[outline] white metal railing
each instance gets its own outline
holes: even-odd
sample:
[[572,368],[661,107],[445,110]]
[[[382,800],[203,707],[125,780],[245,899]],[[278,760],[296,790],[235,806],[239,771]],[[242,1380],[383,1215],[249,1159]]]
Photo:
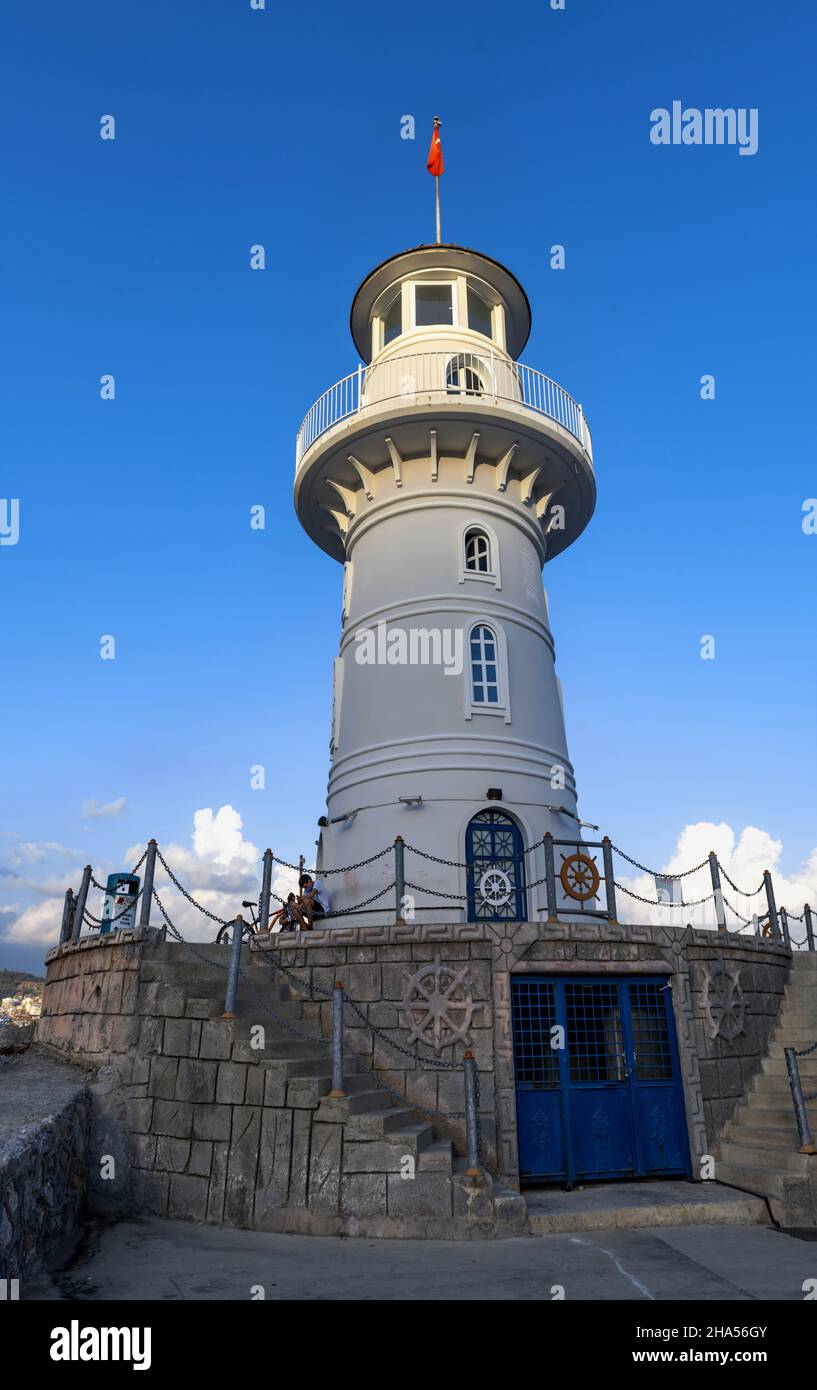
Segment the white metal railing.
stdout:
[[445,351],[398,355],[358,369],[330,387],[314,404],[306,416],[298,433],[296,447],[296,471],[304,454],[322,434],[336,424],[376,404],[397,398],[412,402],[422,395],[448,404],[456,400],[506,400],[558,422],[580,442],[592,460],[592,445],[589,429],[581,407],[567,392],[550,378],[530,367],[495,354],[450,349]]

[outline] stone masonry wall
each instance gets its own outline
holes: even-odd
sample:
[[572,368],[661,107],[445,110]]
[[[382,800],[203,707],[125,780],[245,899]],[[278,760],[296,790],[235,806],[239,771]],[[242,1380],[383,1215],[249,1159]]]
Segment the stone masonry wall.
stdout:
[[[481,926],[467,924],[445,927],[434,924],[408,927],[339,929],[262,939],[256,949],[281,961],[292,974],[286,977],[295,996],[303,1000],[303,1017],[319,1023],[325,1037],[331,1037],[331,1002],[309,1001],[310,991],[298,982],[327,991],[338,981],[361,1010],[359,1015],[347,1004],[344,1015],[346,1045],[400,1097],[435,1114],[435,1124],[461,1154],[465,1149],[463,1057],[467,1048],[474,1055],[478,1071],[483,1164],[492,1172],[499,1171],[495,1116],[492,960],[494,949]],[[424,991],[447,995],[438,1031]],[[460,1029],[463,1038],[457,1038],[450,1024]]]
[[[737,1077],[748,1079],[758,1070],[780,1007],[791,956],[782,943],[696,929],[642,926],[596,919],[554,923],[408,924],[391,927],[345,928],[264,938],[257,949],[272,952],[299,976],[329,988],[336,977],[391,1041],[407,1044],[405,999],[416,998],[411,981],[423,964],[460,965],[467,970],[467,992],[475,1004],[467,1039],[478,1060],[486,1165],[512,1187],[519,1183],[510,977],[519,974],[666,974],[671,983],[693,1173],[697,1178],[700,1156],[713,1150],[724,1124],[738,1102]],[[458,1073],[432,1075],[382,1040],[372,1039],[361,1026],[346,1037],[399,1093],[418,1104],[436,1100],[439,1110],[462,1108],[462,1086]],[[727,1039],[731,985],[719,972],[705,994],[704,981],[717,964],[738,973],[738,993],[746,1029]],[[465,1045],[446,1034],[448,1045],[438,1054],[426,1046],[423,1053],[460,1062]],[[461,1149],[463,1135],[460,1121],[443,1122],[443,1129]],[[329,1032],[329,1005],[305,1004]],[[718,1033],[713,1035],[712,1008],[718,1016]]]
[[708,1137],[713,1145],[736,1110],[760,1066],[783,1004],[783,995],[789,976],[789,955],[782,947],[760,944],[750,953],[734,938],[729,946],[717,948],[697,945],[688,950],[689,976],[695,1025],[702,1098]]
[[[339,980],[361,1013],[346,1008],[345,1046],[398,1097],[435,1113],[435,1133],[464,1149],[462,1055],[468,1046],[479,1069],[483,1164],[509,1187],[519,1186],[510,981],[516,973],[666,974],[672,987],[693,1171],[715,1141],[760,1063],[782,999],[791,955],[778,943],[683,929],[637,927],[599,919],[583,922],[337,927],[320,932],[276,936],[254,943],[252,974],[266,981],[288,979],[306,1029],[330,1036],[331,1003],[310,996],[311,986],[329,990]],[[143,943],[134,932],[118,932],[50,952],[39,1043],[99,1069],[93,1088],[93,1150],[122,1154],[118,1183],[92,1184],[89,1201],[108,1210],[130,1203],[147,1212],[282,1230],[282,1209],[292,1214],[291,1230],[307,1207],[332,1230],[333,1214],[352,1215],[353,1177],[341,1173],[344,1138],[315,1082],[291,1080],[291,1067],[250,1049],[248,1028],[265,1016],[239,988],[239,1022],[229,1024],[214,1016],[213,1000],[175,987],[154,947],[157,933]]]
[[0,1279],[20,1279],[24,1294],[27,1278],[66,1256],[79,1238],[88,1171],[90,1101],[84,1074],[70,1067],[28,1054],[5,1060],[0,1065],[2,1100],[0,1107]]

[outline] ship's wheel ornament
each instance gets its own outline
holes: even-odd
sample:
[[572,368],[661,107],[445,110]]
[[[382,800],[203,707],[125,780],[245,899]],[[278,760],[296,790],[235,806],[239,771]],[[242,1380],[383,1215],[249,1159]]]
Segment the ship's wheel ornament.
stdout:
[[720,1037],[729,1042],[745,1031],[746,1001],[740,982],[739,971],[726,965],[705,968],[705,982],[703,1002],[712,1038]]
[[509,875],[497,867],[491,867],[482,874],[478,886],[479,893],[484,902],[491,907],[498,908],[505,905],[509,902],[512,892],[512,887]]
[[594,860],[588,854],[576,853],[567,857],[563,856],[563,862],[559,874],[562,887],[568,896],[583,903],[594,898],[597,894],[600,883],[600,876]]
[[468,1047],[471,1042],[468,1032],[475,1006],[471,990],[468,965],[458,968],[452,964],[442,963],[439,954],[433,962],[423,964],[414,974],[404,973],[405,984],[402,1005],[408,1030],[408,1041],[425,1043],[438,1051],[459,1042]]

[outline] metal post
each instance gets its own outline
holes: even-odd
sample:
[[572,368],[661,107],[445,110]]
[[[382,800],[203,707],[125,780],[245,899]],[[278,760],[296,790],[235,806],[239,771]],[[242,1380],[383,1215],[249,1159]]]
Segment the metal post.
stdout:
[[[149,927],[153,892],[157,846],[155,838],[148,841],[143,887],[139,926],[145,928]],[[166,924],[163,930],[163,935],[166,935]]]
[[806,931],[808,950],[812,952],[815,950],[815,942],[813,929],[811,909],[807,902],[804,906],[804,918]]
[[397,835],[394,842],[395,862],[395,907],[396,923],[401,924],[404,920],[402,915],[403,901],[405,894],[404,849],[404,842],[402,836]]
[[772,881],[770,872],[766,870],[763,875],[766,892],[766,896],[771,934],[774,939],[779,940],[781,935],[779,925]]
[[90,885],[92,870],[91,865],[86,865],[83,870],[83,874],[75,905],[74,922],[71,940],[75,941],[79,939],[83,925],[86,902]]
[[346,1096],[343,1084],[343,985],[336,980],[333,992],[332,1001],[332,1088],[329,1094],[329,1098],[340,1099]]
[[788,1076],[795,1110],[801,1153],[810,1154],[817,1153],[811,1136],[805,1100],[803,1094],[796,1050],[792,1048],[784,1048]]
[[710,851],[708,855],[712,885],[715,901],[716,916],[718,931],[727,931],[725,909],[721,888],[719,868],[715,851]]
[[612,850],[610,838],[604,835],[602,842],[603,858],[607,907],[607,915],[609,920],[615,922],[617,918]]
[[273,858],[272,852],[269,848],[264,851],[263,860],[262,885],[259,906],[259,916],[258,929],[259,933],[266,932],[268,928],[271,891],[272,864]]
[[357,411],[359,412],[362,408],[362,382],[363,366],[359,362],[357,371],[358,397]]
[[546,886],[548,917],[548,921],[552,922],[557,920],[557,910],[553,837],[550,832],[546,832],[544,838],[545,861],[546,871]]
[[60,946],[68,940],[71,929],[71,923],[73,899],[73,890],[69,887],[65,892],[64,904],[59,942]]
[[467,1154],[467,1163],[466,1176],[474,1178],[481,1175],[480,1164],[477,1102],[477,1086],[476,1063],[472,1053],[466,1050],[463,1061],[464,1073],[465,1111]]
[[785,908],[781,907],[779,911],[780,920],[782,928],[783,938],[785,944],[791,951],[791,939],[788,925],[787,912]]
[[231,942],[231,949],[225,999],[225,1007],[222,1016],[224,1020],[236,1019],[237,1015],[235,1009],[240,962],[240,956],[244,927],[243,917],[239,913],[234,920]]

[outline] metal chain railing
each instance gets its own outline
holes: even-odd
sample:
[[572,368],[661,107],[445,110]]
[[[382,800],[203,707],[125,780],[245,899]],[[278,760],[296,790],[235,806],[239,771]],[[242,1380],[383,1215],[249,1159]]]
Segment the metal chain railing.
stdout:
[[692,875],[708,865],[709,860],[708,856],[699,864],[687,870],[673,874],[652,870],[641,864],[611,842],[611,849],[633,866],[653,877],[657,876],[669,880],[677,880]]
[[272,853],[273,861],[296,872],[308,873],[312,877],[318,875],[322,877],[342,873],[347,873],[375,862],[392,851],[393,846],[389,845],[382,850],[367,858],[347,866],[317,870],[311,870],[281,859]]
[[673,903],[668,900],[650,899],[634,892],[617,881],[614,881],[616,889],[637,900],[652,906],[687,908],[698,906],[715,898],[714,892],[699,899],[681,903]]
[[[412,1059],[417,1066],[459,1073],[459,1065],[428,1058],[399,1044],[366,1018],[358,1004],[344,991],[345,1004],[359,1017],[366,1028],[383,1042]],[[403,1106],[417,1111],[436,1121],[463,1118],[465,1112],[431,1109],[409,1099],[395,1088],[367,1064],[361,1054],[355,1053],[356,1061],[362,1066],[365,1073],[370,1075]],[[268,1000],[263,999],[247,978],[245,971],[240,970],[239,974],[245,988],[261,1007],[268,1014],[291,1035],[311,1044],[326,1045],[326,1037],[305,1032],[275,1010]],[[160,898],[154,889],[153,896],[168,930],[179,943],[184,945],[195,958],[209,967],[228,971],[227,962],[215,961],[196,950],[192,943],[186,940],[172,922]],[[334,992],[311,980],[303,980],[281,962],[267,959],[269,952],[263,951],[257,953],[270,968],[279,971],[292,980],[314,1000],[315,993],[329,1000]],[[479,1093],[477,1073],[477,1098]]]
[[181,894],[199,911],[211,920],[222,926],[229,925],[229,919],[225,919],[213,913],[195,900],[192,896],[184,887],[170,868],[160,850],[157,849],[157,858],[162,865],[171,881]]
[[135,909],[136,902],[141,898],[144,890],[140,889],[137,893],[130,898],[127,906],[115,915],[108,918],[98,918],[93,915],[86,906],[84,910],[83,917],[87,924],[94,926],[111,925],[125,916],[133,909]]
[[745,897],[752,897],[757,895],[765,888],[765,881],[763,878],[758,887],[750,892],[741,889],[730,876],[719,859],[717,859],[718,866],[722,874],[734,891]]

